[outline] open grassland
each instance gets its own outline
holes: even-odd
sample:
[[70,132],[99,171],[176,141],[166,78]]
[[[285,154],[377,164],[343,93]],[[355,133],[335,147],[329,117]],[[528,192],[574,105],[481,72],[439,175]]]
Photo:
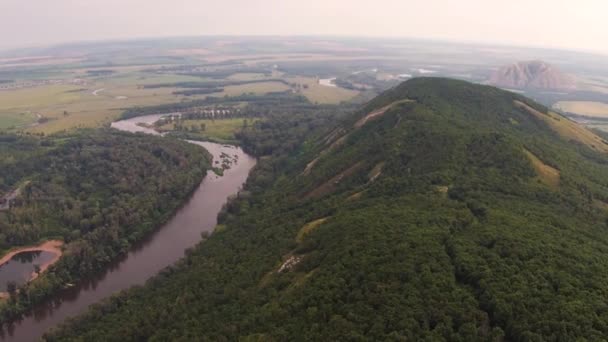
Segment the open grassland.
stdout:
[[0,113],[0,130],[9,130],[28,126],[36,120],[36,116],[30,112],[22,112],[20,113]]
[[[97,127],[107,124],[118,117],[126,107],[156,105],[171,102],[179,101],[181,97],[172,93],[178,89],[172,88],[145,89],[141,86],[146,83],[175,82],[190,81],[197,78],[186,76],[149,76],[138,72],[121,74],[110,77],[98,79],[91,81],[86,85],[54,85],[0,92],[0,128],[26,129],[31,132],[48,134],[68,129],[87,127]],[[38,118],[37,114],[48,120],[38,125],[33,125]]]
[[[256,120],[237,118],[232,118],[230,119],[222,119],[212,120],[208,119],[194,120],[185,120],[181,122],[182,124],[183,130],[191,133],[203,139],[208,139],[216,141],[233,141],[235,138],[234,133],[240,130],[245,126],[245,120],[247,125],[252,125]],[[173,131],[175,128],[174,123],[168,123],[160,127],[161,130],[166,131]],[[201,125],[205,125],[204,130],[202,130]]]
[[68,103],[78,99],[78,95],[70,91],[78,89],[78,87],[69,85],[50,85],[41,87],[27,88],[0,92],[0,110],[5,111],[5,110],[18,111],[28,110],[32,108],[46,106],[50,104],[57,104]]
[[310,77],[286,77],[285,80],[290,83],[296,83],[302,85],[299,92],[306,97],[313,103],[334,104],[350,100],[360,93],[356,91],[337,87],[331,87],[320,85],[318,79]]
[[555,108],[566,112],[593,117],[608,118],[608,103],[597,102],[587,101],[559,101],[554,106]]

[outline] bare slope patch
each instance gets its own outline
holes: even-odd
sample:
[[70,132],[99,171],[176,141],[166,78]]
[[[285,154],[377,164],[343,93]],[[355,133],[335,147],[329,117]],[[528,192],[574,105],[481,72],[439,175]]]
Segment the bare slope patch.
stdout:
[[354,125],[355,128],[359,128],[366,124],[367,122],[384,114],[390,109],[394,106],[400,104],[414,101],[407,99],[404,100],[402,100],[396,101],[388,105],[376,110],[369,113],[365,116],[356,122]]
[[546,164],[536,156],[528,150],[524,149],[524,154],[528,157],[540,180],[545,184],[553,188],[557,188],[559,186],[560,178],[560,171]]
[[363,162],[358,162],[330,179],[313,190],[304,196],[304,199],[317,198],[321,197],[327,194],[334,192],[339,184],[346,178],[353,174],[357,171],[364,165]]
[[385,164],[385,162],[380,162],[372,169],[368,175],[368,178],[370,183],[375,181],[382,173],[383,168]]
[[309,234],[330,218],[328,217],[323,217],[325,218],[318,219],[310,222],[304,225],[299,231],[296,237],[296,242],[301,243],[308,234]]

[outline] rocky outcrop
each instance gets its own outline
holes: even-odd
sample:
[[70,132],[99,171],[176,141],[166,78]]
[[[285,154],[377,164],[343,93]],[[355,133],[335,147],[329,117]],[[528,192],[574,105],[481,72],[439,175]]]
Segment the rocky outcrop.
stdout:
[[543,61],[525,61],[502,67],[491,76],[488,83],[497,86],[505,88],[522,89],[551,90],[573,90],[577,87],[575,78],[562,72],[557,68]]

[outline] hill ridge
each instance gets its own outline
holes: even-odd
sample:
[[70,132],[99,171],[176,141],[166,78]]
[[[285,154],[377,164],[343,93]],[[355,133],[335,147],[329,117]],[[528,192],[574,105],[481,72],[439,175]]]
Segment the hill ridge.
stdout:
[[[592,146],[560,135],[550,123],[564,121],[546,108],[522,96],[493,87],[440,78],[414,78],[382,94],[336,124],[310,133],[300,148],[289,155],[276,155],[262,160],[246,186],[252,192],[228,205],[220,223],[224,227],[187,255],[184,261],[147,285],[116,297],[48,337],[50,341],[64,339],[251,340],[416,340],[467,341],[540,340],[600,340],[608,336],[608,313],[604,298],[608,288],[608,240],[606,219],[608,215],[608,155]],[[373,112],[402,99],[411,100],[374,116],[355,129],[355,124]],[[302,173],[313,160],[317,160],[307,175]],[[346,135],[341,143],[324,153],[327,148]]]

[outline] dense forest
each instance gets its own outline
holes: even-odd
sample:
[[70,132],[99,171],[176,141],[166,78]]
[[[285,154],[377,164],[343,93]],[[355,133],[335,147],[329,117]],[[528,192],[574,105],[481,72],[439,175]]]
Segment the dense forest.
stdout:
[[60,239],[67,243],[65,252],[60,260],[34,282],[23,286],[18,293],[0,305],[0,322],[4,322],[47,296],[57,289],[96,272],[120,254],[125,253],[130,245],[155,229],[172,214],[183,201],[198,185],[210,166],[210,157],[206,151],[198,146],[177,140],[118,132],[111,130],[85,130],[50,138],[9,135],[0,136],[0,170],[0,194],[19,188],[22,194],[12,203],[10,210],[0,211],[0,250],[37,243],[49,239]]
[[[145,340],[276,341],[308,340],[477,341],[599,341],[608,336],[608,306],[604,298],[608,288],[608,158],[605,140],[524,97],[494,88],[446,79],[416,78],[384,93],[334,126],[330,120],[309,130],[299,131],[300,122],[270,119],[240,136],[249,150],[263,154],[244,191],[222,211],[220,228],[184,259],[143,286],[132,289],[107,300],[46,336],[47,341]],[[264,142],[269,133],[274,139],[271,145]],[[300,135],[291,144],[292,132]]]

